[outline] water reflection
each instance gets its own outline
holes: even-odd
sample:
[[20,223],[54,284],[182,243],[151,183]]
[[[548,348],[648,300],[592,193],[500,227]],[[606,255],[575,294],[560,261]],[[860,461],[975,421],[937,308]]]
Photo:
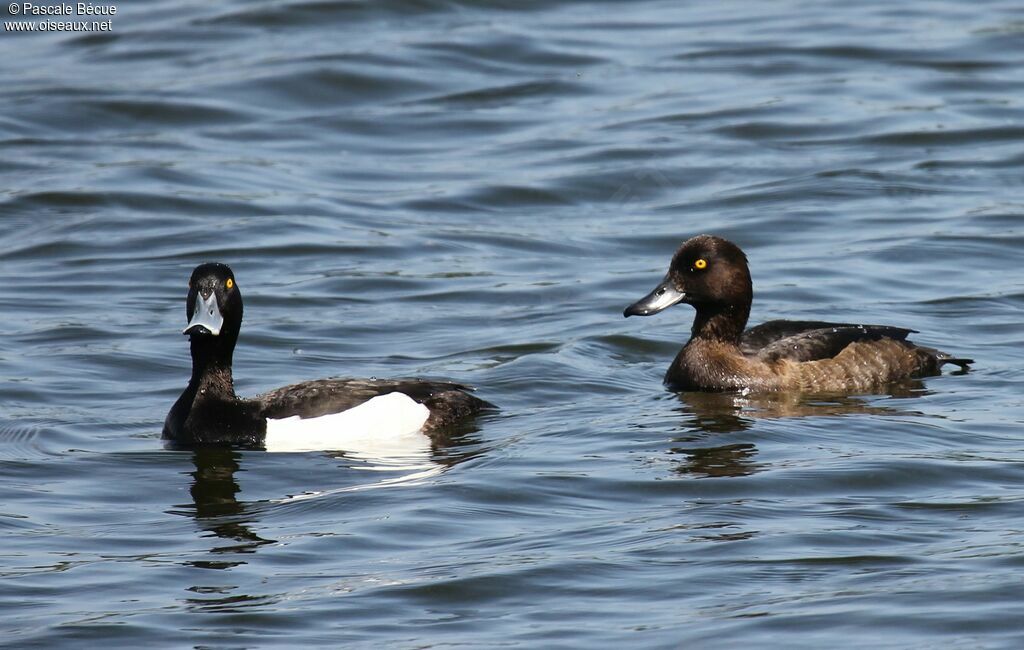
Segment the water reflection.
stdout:
[[673,469],[676,474],[693,476],[699,478],[728,477],[745,476],[757,472],[757,464],[752,461],[757,452],[756,446],[748,443],[741,443],[715,447],[693,448],[674,447],[669,449],[669,453],[684,455],[686,460],[676,465]]
[[[236,498],[241,489],[234,474],[239,470],[241,452],[226,448],[204,448],[192,450],[192,460],[196,470],[191,473],[194,480],[190,488],[194,506],[194,517],[199,525],[219,538],[236,542],[231,544],[212,548],[210,553],[253,553],[259,547],[276,541],[262,538],[250,528],[254,516],[246,510],[245,503]],[[229,568],[242,563],[238,561],[199,561],[192,564],[209,568]]]
[[[243,455],[250,452],[224,447],[194,448],[190,454],[195,470],[189,473],[193,480],[189,489],[193,502],[190,506],[181,506],[177,513],[192,516],[200,527],[230,544],[211,547],[211,554],[253,553],[260,547],[277,541],[261,537],[253,529],[259,512],[269,505],[293,501],[327,497],[334,494],[391,486],[415,484],[445,471],[456,464],[477,456],[487,451],[476,434],[479,429],[475,424],[425,437],[423,447],[411,450],[403,448],[394,454],[368,453],[363,450],[322,452],[322,456],[338,463],[338,469],[351,471],[337,475],[342,485],[320,490],[315,485],[303,485],[293,494],[257,504],[238,499],[241,488],[236,477]],[[243,562],[218,560],[189,563],[207,568],[229,568]]]
[[[676,394],[682,406],[680,410],[685,416],[687,428],[695,428],[698,439],[708,433],[724,433],[749,429],[759,419],[849,415],[854,414],[885,415],[907,415],[916,413],[905,408],[906,402],[899,403],[889,402],[882,404],[870,401],[867,396],[855,396],[840,394],[813,394],[793,392],[763,393],[759,394],[685,392]],[[895,385],[877,395],[897,399],[915,398],[929,394],[920,380]]]
[[[266,462],[270,456],[256,452],[225,448],[197,448],[190,451],[194,471],[187,474],[192,480],[189,490],[193,503],[177,507],[173,512],[193,518],[204,537],[213,537],[215,541],[202,559],[190,559],[182,563],[186,566],[224,571],[247,564],[246,557],[264,546],[278,542],[260,536],[254,529],[268,509],[299,500],[322,499],[323,507],[330,507],[339,494],[381,487],[416,484],[485,451],[476,433],[477,426],[465,426],[432,436],[423,448],[403,449],[391,456],[359,450],[300,455],[296,459],[322,468],[328,463],[327,481],[341,485],[324,489],[316,485],[324,481],[311,474],[299,478],[302,482],[297,494],[264,500],[242,500],[238,472],[245,471],[242,466],[244,458],[264,472],[271,471],[275,464]],[[219,579],[204,571],[203,583],[197,585],[190,576],[187,591],[194,594],[183,601],[189,608],[205,612],[244,612],[274,604],[280,599],[280,595],[244,593],[245,587],[238,584],[221,584],[228,574],[222,572]],[[332,471],[332,463],[340,472]]]
[[[745,431],[753,427],[758,419],[810,417],[831,417],[855,414],[878,415],[903,415],[920,414],[905,407],[907,402],[881,404],[869,401],[866,396],[827,394],[783,393],[750,394],[728,393],[683,392],[675,394],[681,405],[677,410],[683,415],[686,434],[677,437],[675,442],[696,443],[712,439],[718,435]],[[754,459],[758,450],[753,443],[732,443],[719,446],[674,446],[668,452],[685,458],[672,469],[675,474],[703,478],[748,476],[762,469]],[[909,381],[890,387],[879,395],[904,400],[929,394],[921,381]]]
[[236,586],[194,586],[186,589],[198,595],[209,594],[218,594],[209,598],[198,597],[191,597],[184,600],[188,605],[204,612],[237,613],[268,605],[272,605],[279,601],[279,597],[266,595],[256,596],[245,594],[235,594],[229,593],[235,590]]

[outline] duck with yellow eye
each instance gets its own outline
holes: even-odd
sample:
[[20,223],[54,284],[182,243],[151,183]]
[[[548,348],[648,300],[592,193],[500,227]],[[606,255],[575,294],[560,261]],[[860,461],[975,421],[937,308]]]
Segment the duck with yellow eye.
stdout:
[[165,419],[163,435],[173,448],[210,445],[282,451],[338,450],[371,450],[419,449],[492,405],[469,394],[471,388],[453,382],[412,378],[391,380],[369,379],[321,379],[289,385],[246,400],[234,393],[232,363],[243,315],[243,301],[231,269],[222,263],[204,263],[193,269],[186,301],[187,324],[182,333],[189,336],[192,361],[192,378]]
[[774,320],[746,330],[752,299],[752,284],[746,256],[735,244],[717,236],[701,235],[685,241],[673,256],[667,275],[653,291],[624,310],[624,316],[650,316],[684,301],[697,310],[689,339],[666,372],[665,383],[674,390],[707,391],[747,390],[764,391],[793,390],[811,392],[867,392],[879,386],[921,376],[938,374],[942,364],[955,364],[965,371],[972,360],[953,357],[945,353],[911,343],[905,339],[913,330],[889,326],[809,321]]

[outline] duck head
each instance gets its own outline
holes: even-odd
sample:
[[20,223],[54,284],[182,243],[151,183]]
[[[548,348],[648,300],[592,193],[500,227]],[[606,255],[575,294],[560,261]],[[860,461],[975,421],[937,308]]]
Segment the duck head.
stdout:
[[709,235],[699,235],[683,243],[673,256],[666,276],[649,294],[627,307],[623,313],[625,317],[653,315],[679,303],[693,304],[699,314],[694,325],[695,334],[700,324],[715,316],[722,315],[732,321],[733,329],[737,323],[741,332],[746,323],[752,298],[752,285],[746,257],[740,248],[726,239]]
[[232,271],[228,266],[218,263],[205,263],[196,267],[191,275],[186,303],[186,313],[188,323],[181,333],[190,337],[194,352],[202,350],[230,364],[231,353],[237,340],[243,313],[242,299]]

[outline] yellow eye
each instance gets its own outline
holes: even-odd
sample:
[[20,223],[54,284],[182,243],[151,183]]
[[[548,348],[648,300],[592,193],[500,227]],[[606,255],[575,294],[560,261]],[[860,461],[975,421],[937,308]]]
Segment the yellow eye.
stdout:
[[694,261],[694,267],[699,270],[702,270],[706,268],[708,264],[706,260],[701,258]]
[[228,290],[232,289],[234,285],[234,280],[230,278],[226,281],[225,285]]

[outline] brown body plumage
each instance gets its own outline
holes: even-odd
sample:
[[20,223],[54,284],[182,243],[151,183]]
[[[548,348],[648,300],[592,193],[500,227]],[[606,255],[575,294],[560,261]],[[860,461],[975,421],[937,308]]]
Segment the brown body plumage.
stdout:
[[758,391],[796,390],[810,392],[866,392],[881,385],[938,373],[941,366],[949,362],[965,368],[972,360],[955,358],[933,349],[917,346],[905,339],[912,330],[897,327],[813,321],[770,321],[744,332],[752,299],[752,285],[745,255],[737,246],[722,238],[704,235],[687,240],[675,254],[664,281],[650,294],[625,310],[624,315],[650,315],[682,301],[693,305],[697,311],[689,340],[676,357],[665,376],[665,382],[674,389],[712,391],[748,389]]

